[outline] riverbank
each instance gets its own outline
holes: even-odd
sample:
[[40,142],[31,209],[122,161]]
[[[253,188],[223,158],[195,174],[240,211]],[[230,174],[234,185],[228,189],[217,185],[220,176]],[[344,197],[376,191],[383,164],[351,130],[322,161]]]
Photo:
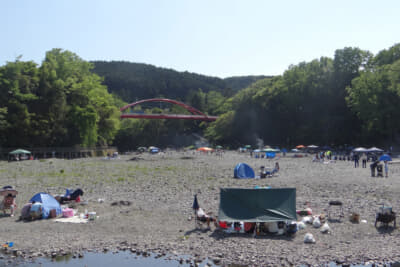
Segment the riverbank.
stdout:
[[[233,169],[238,162],[245,162],[257,170],[260,166],[273,167],[276,160],[258,159],[251,158],[246,154],[227,152],[222,157],[213,155],[173,152],[157,155],[143,154],[122,156],[114,160],[105,160],[101,158],[89,158],[69,160],[55,159],[14,162],[0,162],[1,185],[13,185],[19,192],[17,203],[20,209],[35,193],[44,191],[53,194],[63,194],[66,188],[82,188],[87,205],[78,207],[79,211],[95,211],[100,218],[87,224],[77,224],[57,223],[52,220],[45,220],[30,222],[17,222],[19,211],[15,217],[0,217],[1,236],[0,242],[13,241],[15,254],[22,257],[61,254],[78,254],[83,251],[95,251],[130,250],[140,254],[151,252],[158,254],[193,255],[192,260],[200,261],[207,257],[222,265],[233,263],[257,266],[278,265],[297,265],[304,264],[319,265],[330,262],[349,263],[384,262],[400,261],[400,256],[397,252],[400,243],[398,228],[374,228],[375,213],[382,204],[393,207],[394,212],[400,210],[400,201],[398,197],[400,165],[390,165],[389,178],[371,178],[369,168],[354,168],[353,163],[348,161],[326,164],[312,162],[312,157],[295,158],[288,156],[279,159],[280,169],[279,176],[274,178],[241,180],[233,179]],[[297,209],[303,209],[307,201],[315,214],[325,213],[330,200],[342,200],[346,216],[341,222],[330,222],[331,234],[323,235],[319,230],[310,226],[300,231],[292,238],[281,236],[268,236],[257,238],[247,235],[230,235],[215,231],[196,230],[193,219],[192,203],[194,194],[198,193],[199,205],[206,210],[218,214],[219,192],[220,187],[232,187],[251,188],[255,186],[297,187]],[[356,212],[368,223],[353,224],[347,219],[350,212]],[[302,239],[308,231],[316,238],[316,244],[305,244]]]

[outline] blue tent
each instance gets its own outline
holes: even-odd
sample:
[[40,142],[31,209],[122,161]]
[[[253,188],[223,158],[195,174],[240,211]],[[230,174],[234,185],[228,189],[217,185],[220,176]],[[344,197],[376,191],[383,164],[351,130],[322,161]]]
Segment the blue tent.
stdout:
[[276,155],[276,153],[274,152],[266,152],[265,154],[266,158],[274,158]]
[[234,177],[237,178],[255,178],[255,174],[253,169],[248,165],[244,163],[241,163],[237,164],[234,170]]
[[52,196],[46,193],[45,193],[41,192],[43,193],[38,193],[31,198],[30,202],[41,202],[42,204],[43,211],[42,214],[42,218],[46,219],[47,218],[49,217],[50,210],[54,209],[56,210],[56,214],[57,216],[61,214],[62,212],[61,207],[58,201]]

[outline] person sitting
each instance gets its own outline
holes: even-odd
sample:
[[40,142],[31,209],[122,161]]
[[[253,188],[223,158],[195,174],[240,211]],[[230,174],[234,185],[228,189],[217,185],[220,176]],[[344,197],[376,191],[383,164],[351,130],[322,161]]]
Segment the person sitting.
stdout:
[[6,195],[0,204],[0,209],[3,210],[3,213],[6,214],[6,210],[9,209],[11,214],[10,215],[11,217],[14,216],[14,212],[17,206],[15,200],[15,196],[14,196],[10,193]]
[[276,161],[274,169],[271,171],[266,171],[266,175],[268,175],[268,177],[271,177],[275,174],[279,172],[280,168],[278,161],[277,163]]
[[61,204],[63,204],[67,202],[73,201],[78,202],[80,202],[80,196],[84,195],[83,194],[83,190],[82,190],[79,188],[74,191],[75,192],[69,193],[71,192],[67,189],[65,196],[57,196],[55,197],[57,201]]
[[29,211],[29,216],[31,220],[39,219],[43,218],[42,217],[43,206],[41,202],[32,202],[32,204]]
[[204,210],[203,209],[199,207],[196,211],[197,220],[198,220],[202,222],[206,222],[209,229],[210,227],[210,222],[214,222],[215,227],[218,227],[217,220],[213,217],[204,212]]
[[30,211],[32,204],[33,203],[29,202],[25,204],[21,209],[20,221],[21,220],[31,220]]
[[260,178],[266,178],[266,175],[265,168],[266,167],[262,166],[260,168]]

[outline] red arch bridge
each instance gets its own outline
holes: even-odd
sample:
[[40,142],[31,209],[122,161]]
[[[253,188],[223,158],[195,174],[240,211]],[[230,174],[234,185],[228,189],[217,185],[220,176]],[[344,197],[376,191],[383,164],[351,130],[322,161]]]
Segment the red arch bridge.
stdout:
[[[121,119],[130,118],[154,119],[176,119],[197,120],[210,121],[214,121],[219,117],[215,116],[209,116],[194,108],[181,102],[175,100],[159,98],[154,98],[152,99],[141,100],[127,105],[121,108],[120,110],[122,113],[120,117]],[[149,102],[162,102],[174,104],[182,107],[191,113],[191,115],[177,114],[155,114],[133,113],[123,113],[124,111],[129,110],[133,107],[145,103]]]

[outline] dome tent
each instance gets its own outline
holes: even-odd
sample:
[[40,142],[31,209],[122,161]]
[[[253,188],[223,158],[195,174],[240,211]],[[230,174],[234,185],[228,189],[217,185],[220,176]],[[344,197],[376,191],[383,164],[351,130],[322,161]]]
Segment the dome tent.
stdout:
[[255,174],[253,169],[248,165],[244,163],[241,163],[237,164],[234,170],[234,178],[244,178],[242,179],[249,178],[255,178]]
[[62,212],[61,207],[58,201],[52,196],[46,193],[41,192],[43,193],[38,193],[31,198],[29,202],[38,202],[42,203],[42,207],[43,209],[42,214],[42,218],[45,219],[49,217],[50,211],[50,210],[54,209],[56,210],[56,214],[57,216],[61,214]]

